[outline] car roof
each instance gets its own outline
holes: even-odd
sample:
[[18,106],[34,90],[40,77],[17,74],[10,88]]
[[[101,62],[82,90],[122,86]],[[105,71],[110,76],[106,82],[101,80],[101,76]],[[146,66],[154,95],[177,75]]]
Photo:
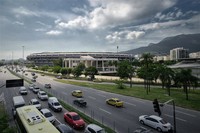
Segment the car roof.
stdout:
[[80,90],[74,90],[74,92],[83,92]]
[[95,124],[90,124],[86,127],[89,127],[96,131],[103,130],[101,129],[104,129],[99,126]]
[[39,93],[47,93],[44,91],[39,91]]
[[70,114],[72,116],[79,115],[75,112],[69,112],[66,114]]
[[35,98],[30,100],[33,102],[36,101],[39,101]]
[[158,116],[154,115],[150,115],[152,116],[148,116],[157,120],[162,120],[162,118]]
[[42,111],[44,113],[50,112],[51,111],[46,108],[39,110]]
[[26,89],[26,87],[22,86],[21,85],[20,89]]
[[115,100],[120,100],[117,98],[109,98]]
[[67,131],[72,130],[68,125],[64,124],[60,124],[56,126],[58,128],[62,130],[63,131]]

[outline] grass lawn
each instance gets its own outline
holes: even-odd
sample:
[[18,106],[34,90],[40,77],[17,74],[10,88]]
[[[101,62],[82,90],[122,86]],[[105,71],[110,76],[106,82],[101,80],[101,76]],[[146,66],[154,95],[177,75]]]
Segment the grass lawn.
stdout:
[[113,93],[121,94],[123,95],[135,97],[143,99],[152,100],[156,98],[160,101],[158,102],[165,102],[171,99],[174,99],[175,101],[176,106],[178,106],[186,108],[200,111],[200,90],[192,90],[194,89],[188,90],[189,94],[189,100],[186,100],[186,95],[183,91],[183,89],[171,89],[171,96],[168,96],[166,90],[167,89],[158,88],[154,88],[152,87],[148,95],[146,93],[146,89],[145,91],[144,87],[133,87],[131,88],[127,86],[125,89],[117,89],[117,85],[107,84],[102,84],[87,82],[74,81],[66,80],[55,79],[55,80],[63,83],[76,85],[78,86],[82,86],[90,88],[96,89]]

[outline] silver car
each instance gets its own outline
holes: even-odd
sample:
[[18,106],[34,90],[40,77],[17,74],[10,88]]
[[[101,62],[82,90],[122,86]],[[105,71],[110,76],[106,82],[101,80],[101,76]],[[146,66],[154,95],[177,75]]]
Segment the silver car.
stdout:
[[106,133],[104,129],[99,126],[95,124],[91,124],[87,125],[87,126],[85,130],[85,133]]
[[55,117],[48,109],[44,108],[45,109],[41,109],[40,112],[52,123],[56,122],[55,121]]
[[47,96],[46,92],[42,91],[39,91],[37,94],[39,99],[44,100],[48,100],[48,94]]

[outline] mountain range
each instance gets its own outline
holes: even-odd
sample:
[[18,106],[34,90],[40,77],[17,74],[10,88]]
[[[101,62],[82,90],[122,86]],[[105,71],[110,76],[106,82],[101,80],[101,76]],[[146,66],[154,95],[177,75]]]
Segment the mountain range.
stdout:
[[195,52],[199,52],[200,50],[200,33],[196,34],[183,34],[175,36],[165,38],[158,43],[151,43],[147,46],[146,47],[142,47],[126,51],[122,52],[123,53],[131,54],[135,55],[145,53],[147,52],[156,55],[169,55],[171,49],[177,48],[179,47],[183,47],[184,49],[188,49],[189,54],[190,53]]

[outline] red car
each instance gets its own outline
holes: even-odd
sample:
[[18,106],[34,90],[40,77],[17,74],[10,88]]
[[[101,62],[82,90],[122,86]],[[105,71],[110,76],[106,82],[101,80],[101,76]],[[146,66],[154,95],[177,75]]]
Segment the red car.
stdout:
[[83,119],[75,112],[66,112],[68,113],[64,113],[64,117],[65,121],[75,129],[84,129],[85,127],[85,123]]

